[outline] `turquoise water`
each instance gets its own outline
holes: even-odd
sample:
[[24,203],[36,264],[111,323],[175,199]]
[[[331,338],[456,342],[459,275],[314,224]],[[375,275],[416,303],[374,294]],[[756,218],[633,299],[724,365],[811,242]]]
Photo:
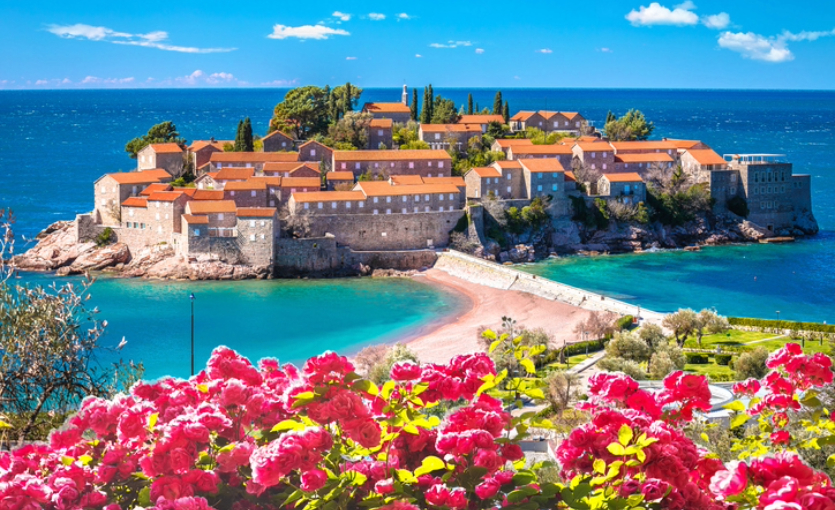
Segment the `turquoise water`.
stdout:
[[710,247],[698,252],[672,251],[591,257],[567,257],[524,266],[523,270],[557,281],[597,292],[659,312],[671,312],[681,307],[712,308],[725,315],[835,323],[835,252],[826,248],[833,243],[833,233],[825,233],[817,238],[789,244],[775,245],[749,245]]
[[[190,368],[190,293],[195,293],[195,367],[203,367],[214,346],[223,344],[233,348],[254,361],[266,357],[276,357],[282,362],[301,362],[326,350],[350,354],[371,343],[395,341],[428,325],[438,318],[459,311],[463,303],[457,297],[411,279],[386,279],[286,280],[230,282],[157,282],[101,277],[90,288],[90,308],[97,306],[100,311],[99,318],[109,321],[101,345],[114,348],[124,336],[128,343],[119,354],[125,360],[131,359],[144,362],[147,379],[165,375],[188,376]],[[48,285],[54,280],[52,276],[26,274],[21,281],[26,283]],[[61,284],[79,279],[61,279]]]

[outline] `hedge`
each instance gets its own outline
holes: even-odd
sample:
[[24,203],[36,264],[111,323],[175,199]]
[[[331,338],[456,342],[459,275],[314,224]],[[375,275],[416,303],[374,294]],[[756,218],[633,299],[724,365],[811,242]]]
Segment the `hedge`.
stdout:
[[714,357],[715,363],[718,365],[726,365],[726,366],[730,365],[731,359],[732,361],[733,355],[731,354],[716,354]]
[[767,328],[774,328],[788,330],[794,330],[820,332],[827,333],[835,333],[835,325],[807,322],[799,322],[779,320],[771,320],[751,318],[741,318],[729,317],[728,320],[732,326],[741,326]]
[[705,354],[701,354],[685,353],[686,360],[688,364],[709,364],[709,356]]
[[[605,340],[593,340],[591,341],[587,341],[568,344],[565,347],[565,355],[568,357],[577,355],[586,354],[586,349],[587,345],[589,353],[601,351],[605,348]],[[558,360],[561,348],[554,348],[549,349],[548,353],[543,360],[544,363],[551,363]]]
[[633,326],[634,317],[631,315],[627,315],[617,320],[616,324],[617,330],[630,330]]

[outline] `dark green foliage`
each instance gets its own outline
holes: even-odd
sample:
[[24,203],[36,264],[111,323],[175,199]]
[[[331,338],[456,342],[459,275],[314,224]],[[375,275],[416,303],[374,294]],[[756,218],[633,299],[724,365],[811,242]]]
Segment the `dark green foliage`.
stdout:
[[418,121],[418,96],[417,89],[413,88],[412,93],[412,99],[410,107],[410,115],[412,121]]
[[627,315],[622,317],[617,320],[615,324],[617,330],[629,330],[633,328],[633,323],[634,317],[631,315]]
[[607,124],[611,122],[613,122],[617,120],[616,116],[610,111],[607,114],[606,120],[605,123]]
[[497,115],[501,115],[503,110],[503,104],[502,95],[501,91],[497,91],[494,99],[494,103],[493,107],[492,114]]
[[468,96],[466,114],[469,115],[473,115],[473,98],[471,92]]
[[751,318],[735,318],[729,317],[728,322],[733,326],[740,326],[766,328],[802,331],[807,331],[827,333],[835,333],[835,325],[824,324],[820,323],[802,322],[797,322],[781,320],[771,320]]
[[647,186],[647,203],[652,208],[651,220],[660,222],[665,225],[678,226],[694,219],[696,214],[711,211],[714,201],[710,196],[709,191],[704,184],[696,184],[682,191],[670,192],[661,192],[654,185]]
[[243,124],[243,120],[239,120],[236,131],[236,135],[234,143],[234,152],[242,152],[244,145]]
[[505,124],[509,123],[510,116],[509,113],[509,105],[507,101],[505,101],[504,104],[502,112]]
[[537,197],[531,200],[531,204],[520,209],[516,207],[511,207],[506,210],[505,214],[507,221],[507,230],[512,233],[518,235],[529,230],[535,230],[541,227],[548,222],[550,218],[547,212],[547,208],[550,198]]
[[420,124],[428,124],[431,122],[432,104],[429,93],[429,87],[425,87],[424,92],[422,105],[422,109],[420,115]]
[[746,218],[750,212],[748,207],[747,202],[743,197],[737,195],[728,200],[726,205],[729,211],[741,217]]
[[99,234],[98,234],[95,240],[97,247],[101,248],[109,244],[114,241],[113,231],[111,227],[107,227]]
[[329,107],[333,94],[330,90],[314,86],[306,86],[293,89],[287,92],[283,101],[276,106],[270,124],[270,133],[277,130],[287,133],[291,133],[296,139],[306,139],[316,135],[326,133],[331,117]]
[[688,364],[708,364],[710,360],[708,354],[688,353],[684,353]]
[[358,100],[362,93],[362,89],[354,86],[349,81],[344,85],[335,87],[328,96],[329,122],[335,122],[342,118],[345,114],[353,111]]
[[248,152],[253,152],[254,148],[254,142],[251,122],[249,117],[247,117],[244,122],[243,129],[243,151]]
[[[603,350],[605,347],[605,340],[595,340],[593,341],[588,341],[566,344],[564,348],[564,353],[566,357],[586,354],[586,349],[588,346],[588,353],[598,352]],[[545,355],[542,362],[545,364],[552,363],[558,360],[561,349],[549,349]]]
[[166,121],[152,126],[146,135],[134,139],[128,142],[125,147],[125,151],[129,153],[131,158],[136,159],[137,153],[150,144],[163,143],[176,143],[182,145],[186,143],[185,139],[181,137],[175,125],[170,121]]
[[614,114],[607,115],[607,121],[604,128],[607,137],[613,141],[642,140],[647,140],[654,130],[654,124],[647,121],[643,113],[639,110],[631,109],[622,118],[614,119]]
[[503,125],[497,122],[490,122],[488,125],[486,134],[494,139],[503,137],[505,133],[505,129]]
[[434,98],[434,104],[432,108],[432,113],[430,120],[432,124],[448,124],[455,123],[458,118],[458,113],[454,101],[447,99],[445,99],[440,95]]
[[607,216],[603,213],[599,207],[588,207],[584,198],[575,196],[569,196],[572,203],[573,212],[572,220],[583,223],[586,227],[594,229],[604,229],[608,227],[609,220]]
[[460,218],[455,226],[452,231],[455,232],[463,233],[468,230],[469,222],[469,217],[467,213]]
[[731,359],[732,361],[733,355],[731,354],[716,354],[714,357],[715,363],[718,365],[722,365],[726,366],[730,365]]

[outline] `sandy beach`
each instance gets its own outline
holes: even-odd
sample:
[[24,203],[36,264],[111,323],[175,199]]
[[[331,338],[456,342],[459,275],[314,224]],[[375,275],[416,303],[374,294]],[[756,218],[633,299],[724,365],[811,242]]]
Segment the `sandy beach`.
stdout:
[[439,287],[446,291],[456,293],[469,302],[469,306],[464,306],[460,314],[408,340],[409,347],[416,352],[423,362],[445,362],[456,355],[480,350],[478,332],[481,327],[496,329],[501,326],[501,317],[506,316],[515,319],[518,325],[530,329],[542,328],[552,336],[557,347],[564,341],[576,341],[573,331],[577,323],[584,320],[590,312],[578,307],[546,299],[524,292],[497,289],[472,283],[453,276],[439,269],[431,269],[415,277],[418,281]]

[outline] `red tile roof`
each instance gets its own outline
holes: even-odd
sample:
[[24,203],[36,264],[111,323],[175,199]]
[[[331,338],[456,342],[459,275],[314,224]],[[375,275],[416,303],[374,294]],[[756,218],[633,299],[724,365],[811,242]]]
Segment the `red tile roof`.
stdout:
[[190,196],[195,200],[202,200],[204,201],[209,200],[214,201],[223,200],[224,194],[224,190],[195,190]]
[[157,191],[150,194],[147,199],[148,201],[173,202],[185,194],[180,191]]
[[140,192],[140,196],[147,196],[154,192],[159,191],[168,191],[172,189],[171,185],[166,183],[154,183],[149,185]]
[[240,180],[244,180],[254,176],[255,168],[251,167],[247,167],[243,168],[223,168],[219,170],[214,178],[215,181]]
[[276,213],[276,208],[262,207],[253,207],[249,208],[237,208],[237,217],[273,217]]
[[158,144],[150,144],[149,146],[154,152],[159,154],[168,153],[182,153],[183,149],[179,145],[175,143],[162,143]]
[[364,182],[358,182],[356,188],[364,192],[366,196],[397,196],[406,195],[429,194],[458,193],[460,191],[455,185],[449,184],[423,184],[396,186],[384,181],[366,181]]
[[237,208],[236,203],[232,200],[225,200],[211,201],[208,200],[204,201],[189,201],[186,207],[189,214],[205,214],[228,213],[235,213]]
[[171,179],[171,175],[167,171],[160,169],[155,169],[136,172],[128,172],[107,174],[107,176],[112,177],[119,185],[144,184],[149,184]]
[[604,144],[593,142],[579,142],[575,145],[581,147],[579,148],[585,152],[614,152],[614,150],[610,144]]
[[301,167],[305,165],[305,163],[297,162],[268,162],[264,164],[263,169],[264,172],[289,172]]
[[452,132],[481,133],[482,131],[480,126],[476,124],[462,124],[421,124],[420,129],[425,132],[435,133]]
[[372,113],[410,113],[411,111],[410,107],[401,103],[365,103],[363,110]]
[[319,191],[317,192],[297,192],[292,194],[291,197],[298,203],[303,203],[335,201],[364,201],[366,197],[361,191]]
[[700,150],[695,150],[691,149],[686,151],[688,153],[701,165],[726,165],[728,162],[714,151],[710,149]]
[[321,179],[318,177],[286,177],[282,178],[280,186],[283,188],[319,188],[321,185]]
[[189,214],[183,214],[182,217],[187,223],[192,224],[208,224],[208,216],[197,216]]
[[526,121],[534,115],[537,115],[537,112],[533,111],[520,111],[510,118],[510,120],[515,121]]
[[611,146],[618,151],[627,150],[660,150],[664,151],[677,149],[677,147],[674,143],[666,141],[624,141],[622,142],[610,142]]
[[297,152],[216,152],[211,154],[210,161],[216,163],[259,163],[289,161],[298,161],[299,156]]
[[370,128],[387,129],[391,129],[393,126],[393,120],[386,118],[382,118],[380,119],[372,119],[370,123]]
[[[509,148],[509,150],[514,156],[535,155],[568,155],[573,154],[571,146],[555,144],[556,145],[524,145],[518,146],[514,145]],[[609,149],[611,151],[610,146]]]
[[246,181],[235,181],[227,182],[224,186],[224,191],[239,191],[262,190],[266,190],[267,183],[265,182],[254,179],[251,179]]
[[394,185],[411,185],[424,184],[424,181],[422,177],[418,175],[397,175],[389,177]]
[[421,150],[376,150],[354,151],[334,151],[334,161],[341,162],[386,161],[430,160],[438,160],[451,161],[451,157],[446,151],[440,150]]
[[615,162],[626,163],[645,163],[662,162],[671,163],[675,161],[673,157],[665,152],[659,153],[649,153],[627,154],[615,154]]
[[696,140],[685,140],[669,139],[665,138],[664,140],[673,144],[679,149],[689,149],[703,143],[703,142]]
[[286,133],[277,130],[268,134],[261,139],[264,140],[270,138],[274,136],[278,136],[286,138],[290,140],[290,141],[294,141],[292,137]]
[[228,140],[218,140],[214,141],[208,140],[196,140],[189,146],[189,150],[193,152],[197,152],[207,147],[212,147],[218,150],[223,151],[224,144],[230,144],[234,145],[234,141]]
[[327,173],[327,179],[337,181],[337,180],[342,181],[354,181],[354,176],[353,172],[347,171],[336,171]]
[[497,122],[504,125],[504,119],[502,115],[482,115],[476,114],[474,115],[461,115],[456,123],[463,124],[487,124],[491,122]]
[[530,139],[522,138],[519,139],[496,139],[495,141],[500,147],[505,148],[512,146],[527,146],[534,145]]
[[626,173],[611,173],[602,175],[610,182],[643,182],[643,180],[639,174],[632,172]]
[[564,171],[565,181],[568,182],[576,182],[576,178],[573,172],[574,171],[566,171],[565,173]]
[[424,177],[423,182],[427,184],[451,184],[457,187],[465,187],[466,185],[463,177],[459,176],[454,176],[450,177]]
[[519,160],[522,166],[532,173],[562,172],[565,170],[559,160],[554,158],[532,158],[530,159],[523,159]]
[[326,150],[332,151],[333,149],[315,140],[309,140],[299,146],[299,150],[303,147],[307,146],[308,145],[315,145],[322,148]]
[[494,167],[475,167],[470,170],[475,173],[482,178],[499,177],[501,176],[500,172]]
[[522,167],[521,162],[514,160],[501,160],[496,162],[495,160],[494,165],[502,169],[521,169]]
[[249,181],[264,182],[268,186],[279,187],[281,183],[282,177],[278,176],[263,176],[259,177],[253,177],[249,179]]
[[128,207],[138,207],[147,208],[147,199],[142,197],[130,197],[123,201],[121,205]]

